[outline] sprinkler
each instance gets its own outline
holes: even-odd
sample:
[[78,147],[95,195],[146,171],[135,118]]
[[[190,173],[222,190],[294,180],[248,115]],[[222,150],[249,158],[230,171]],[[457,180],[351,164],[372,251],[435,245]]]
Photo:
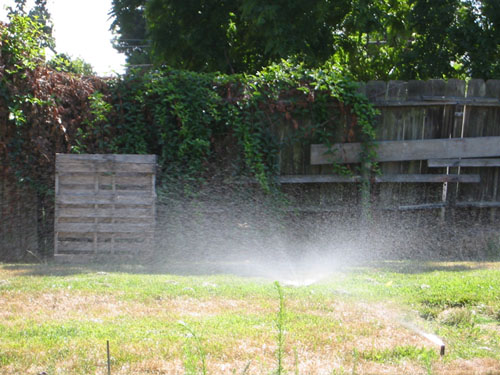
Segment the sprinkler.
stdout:
[[436,335],[431,333],[427,333],[423,331],[408,323],[402,323],[403,326],[411,330],[427,339],[432,342],[440,346],[440,356],[444,356],[445,354],[445,344],[442,339],[437,336]]
[[417,330],[415,331],[432,342],[440,346],[440,355],[443,356],[444,356],[445,352],[445,345],[443,341],[439,337],[435,335],[430,333],[426,333],[422,331]]

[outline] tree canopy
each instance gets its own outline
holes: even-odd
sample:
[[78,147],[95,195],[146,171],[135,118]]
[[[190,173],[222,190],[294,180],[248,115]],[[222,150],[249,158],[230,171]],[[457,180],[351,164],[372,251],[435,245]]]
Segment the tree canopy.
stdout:
[[250,73],[283,58],[293,58],[312,66],[329,61],[359,79],[417,79],[463,77],[500,78],[500,7],[496,6],[496,0],[384,0],[376,2],[365,0],[279,0],[271,2],[263,0],[235,0],[231,1],[197,0],[113,0],[112,16],[114,20],[112,28],[117,35],[115,48],[126,53],[130,65],[152,63],[197,71],[219,71],[227,73]]
[[146,21],[144,11],[146,0],[113,0],[110,15],[113,19],[111,26],[111,30],[117,35],[114,41],[114,48],[127,56],[127,62],[131,65],[138,65],[149,64],[151,60],[150,58],[149,41],[146,35]]

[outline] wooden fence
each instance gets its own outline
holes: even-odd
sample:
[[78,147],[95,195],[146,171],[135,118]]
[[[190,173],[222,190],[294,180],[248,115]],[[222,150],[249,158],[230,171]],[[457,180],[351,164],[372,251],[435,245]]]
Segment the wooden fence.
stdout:
[[[499,218],[497,210],[500,206],[499,176],[500,170],[496,149],[500,150],[498,139],[485,137],[500,137],[500,81],[471,80],[467,82],[459,80],[368,82],[359,88],[380,111],[376,128],[378,141],[427,141],[442,145],[448,141],[465,144],[476,138],[484,138],[493,154],[470,156],[465,153],[443,157],[422,157],[380,161],[382,175],[375,178],[370,197],[374,211],[399,211],[436,214],[441,218],[448,217],[452,219],[463,212],[491,222]],[[57,255],[128,251],[133,250],[152,236],[152,217],[154,209],[154,159],[135,160],[146,169],[121,170],[116,168],[132,162],[127,168],[135,168],[133,158],[125,162],[122,156],[92,156],[100,161],[88,159],[79,166],[77,159],[84,156],[73,155],[74,159],[60,159],[70,156],[59,156],[59,174],[56,186],[57,196],[55,247]],[[349,178],[334,175],[331,165],[316,164],[311,157],[311,145],[295,145],[282,151],[280,157],[282,189],[290,196],[294,212],[355,212],[360,202],[359,188],[355,183],[360,177]],[[28,251],[40,251],[40,240],[46,236],[45,229],[40,230],[41,218],[53,217],[42,211],[35,192],[17,185],[14,178],[6,174],[4,168],[0,178],[0,255],[24,254]],[[286,138],[288,128],[293,132],[293,124],[283,124],[279,134]],[[131,199],[136,200],[134,205],[129,205]]]
[[15,260],[20,258],[28,253],[38,254],[40,251],[39,237],[41,228],[39,228],[38,211],[38,198],[35,191],[18,183],[15,178],[5,167],[0,165],[0,259],[9,260]]
[[120,255],[133,254],[147,255],[153,245],[155,222],[155,181],[156,155],[82,155],[56,154],[56,165],[55,190],[56,197],[55,218],[55,255],[59,260],[70,259],[85,259],[84,255],[96,256],[114,254]]
[[[388,83],[375,81],[362,85],[361,89],[380,112],[377,127],[377,139],[380,143],[379,152],[381,175],[374,178],[371,199],[373,208],[397,210],[441,209],[442,214],[446,208],[474,208],[481,211],[487,211],[491,219],[496,216],[496,208],[500,206],[500,193],[498,188],[500,165],[500,81],[471,80],[467,83],[460,80],[405,81],[393,81]],[[281,157],[281,182],[291,186],[284,186],[295,200],[296,209],[306,211],[333,211],[348,207],[351,211],[353,202],[359,202],[361,196],[352,182],[360,181],[360,176],[349,177],[332,175],[329,156],[324,155],[325,148],[321,145],[307,145],[283,150]],[[338,145],[337,161],[355,164],[359,149],[359,144]]]

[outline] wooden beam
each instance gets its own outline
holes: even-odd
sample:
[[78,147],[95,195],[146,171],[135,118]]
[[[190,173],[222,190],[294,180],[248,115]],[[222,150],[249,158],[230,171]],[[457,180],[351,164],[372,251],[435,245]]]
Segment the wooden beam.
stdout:
[[500,167],[500,158],[484,158],[482,159],[432,159],[428,160],[428,167],[489,167]]
[[55,198],[57,204],[71,205],[75,204],[76,205],[107,205],[116,204],[133,206],[134,205],[150,205],[154,203],[154,198],[145,196],[146,197],[123,196],[101,195],[97,194],[92,196],[83,196],[75,195],[61,194]]
[[338,213],[348,211],[352,211],[354,207],[350,206],[333,205],[335,206],[291,206],[284,209],[285,212],[294,213],[308,213],[312,214],[333,213]]
[[500,206],[500,202],[496,201],[485,202],[483,201],[475,201],[471,202],[456,202],[455,206],[458,207],[464,207],[483,208],[499,208]]
[[81,161],[56,161],[56,171],[63,173],[74,173],[76,172],[85,174],[86,173],[107,173],[110,175],[114,173],[145,173],[149,174],[154,173],[156,168],[154,163],[137,163],[115,162],[98,162],[83,160]]
[[422,210],[431,209],[435,209],[442,208],[447,206],[447,202],[439,202],[437,203],[429,203],[413,205],[402,205],[397,208],[401,211],[403,211]]
[[[467,158],[500,156],[500,136],[493,136],[491,137],[456,138],[442,139],[408,140],[406,141],[383,141],[375,142],[377,146],[377,162],[438,159]],[[318,165],[331,164],[332,162],[343,163],[357,163],[360,161],[361,143],[343,143],[333,145],[332,150],[333,154],[328,153],[328,148],[322,144],[315,144],[311,145],[311,165]]]
[[281,175],[278,180],[282,184],[291,184],[298,183],[302,184],[313,183],[346,183],[359,182],[361,178],[360,176],[353,176],[331,175]]
[[[414,205],[407,205],[399,206],[399,210],[403,211],[414,210],[436,209],[438,208],[449,207],[448,203],[444,202],[438,202],[436,203],[430,203]],[[462,208],[470,207],[475,208],[500,208],[500,202],[456,202],[453,207]]]
[[420,100],[404,100],[374,101],[372,104],[376,107],[382,108],[391,107],[429,107],[457,105],[461,105],[481,107],[500,107],[500,100],[497,98],[475,97],[466,98],[462,97],[434,96],[422,96]]
[[[449,182],[472,183],[480,183],[480,176],[476,174],[463,174],[459,175],[455,174],[389,174],[387,175],[375,176],[372,182],[379,183],[440,183]],[[314,183],[355,183],[361,181],[361,176],[319,175],[286,175],[278,177],[281,184],[290,184],[297,183],[301,184]]]
[[442,183],[447,182],[470,183],[480,183],[480,176],[476,174],[459,174],[461,175],[454,174],[399,174],[397,175],[384,175],[375,177],[375,182],[382,183]]
[[154,225],[150,222],[148,223],[123,223],[105,224],[83,223],[56,223],[55,226],[56,231],[60,232],[75,233],[143,233],[150,232],[154,230]]
[[108,162],[126,163],[141,164],[155,164],[157,159],[156,155],[149,155],[127,154],[68,154],[56,153],[56,163],[83,162],[87,161],[107,163]]

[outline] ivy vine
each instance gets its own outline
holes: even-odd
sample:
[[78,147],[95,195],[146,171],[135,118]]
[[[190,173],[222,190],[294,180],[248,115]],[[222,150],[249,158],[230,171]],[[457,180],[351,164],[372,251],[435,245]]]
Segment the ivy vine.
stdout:
[[[44,63],[42,46],[43,33],[38,24],[27,18],[15,16],[7,26],[1,29],[1,57],[6,68],[0,81],[7,138],[0,140],[5,145],[12,164],[27,179],[35,180],[45,173],[38,166],[43,165],[53,168],[54,152],[147,153],[158,155],[161,174],[165,180],[199,183],[215,176],[249,176],[255,179],[266,192],[277,190],[281,151],[297,144],[323,143],[329,147],[338,142],[361,142],[362,150],[359,171],[367,184],[371,172],[376,171],[374,139],[376,111],[359,91],[356,83],[329,64],[312,70],[292,60],[285,60],[267,67],[253,75],[229,75],[198,73],[164,67],[148,71],[133,71],[115,79],[105,80],[51,71]],[[350,168],[335,163],[336,173],[354,173]],[[278,129],[283,123],[292,130],[283,136]],[[69,93],[65,91],[69,82],[73,85]]]
[[[117,152],[154,153],[159,155],[160,166],[167,176],[185,180],[197,180],[214,173],[213,167],[220,159],[237,156],[232,164],[233,169],[229,174],[253,176],[265,191],[276,189],[276,178],[279,174],[279,152],[285,148],[296,143],[323,143],[330,147],[337,142],[362,142],[361,167],[375,170],[374,124],[377,112],[359,91],[357,84],[331,66],[309,69],[292,61],[283,61],[266,68],[254,75],[223,75],[205,74],[176,70],[166,67],[152,72],[134,72],[111,83],[117,136],[110,147]],[[278,124],[283,122],[292,123],[294,131],[281,140],[277,133]],[[340,173],[353,173],[347,168],[335,163],[336,170]],[[236,154],[227,150],[227,143],[231,149],[237,145],[239,150]],[[306,125],[303,118],[309,119]]]

